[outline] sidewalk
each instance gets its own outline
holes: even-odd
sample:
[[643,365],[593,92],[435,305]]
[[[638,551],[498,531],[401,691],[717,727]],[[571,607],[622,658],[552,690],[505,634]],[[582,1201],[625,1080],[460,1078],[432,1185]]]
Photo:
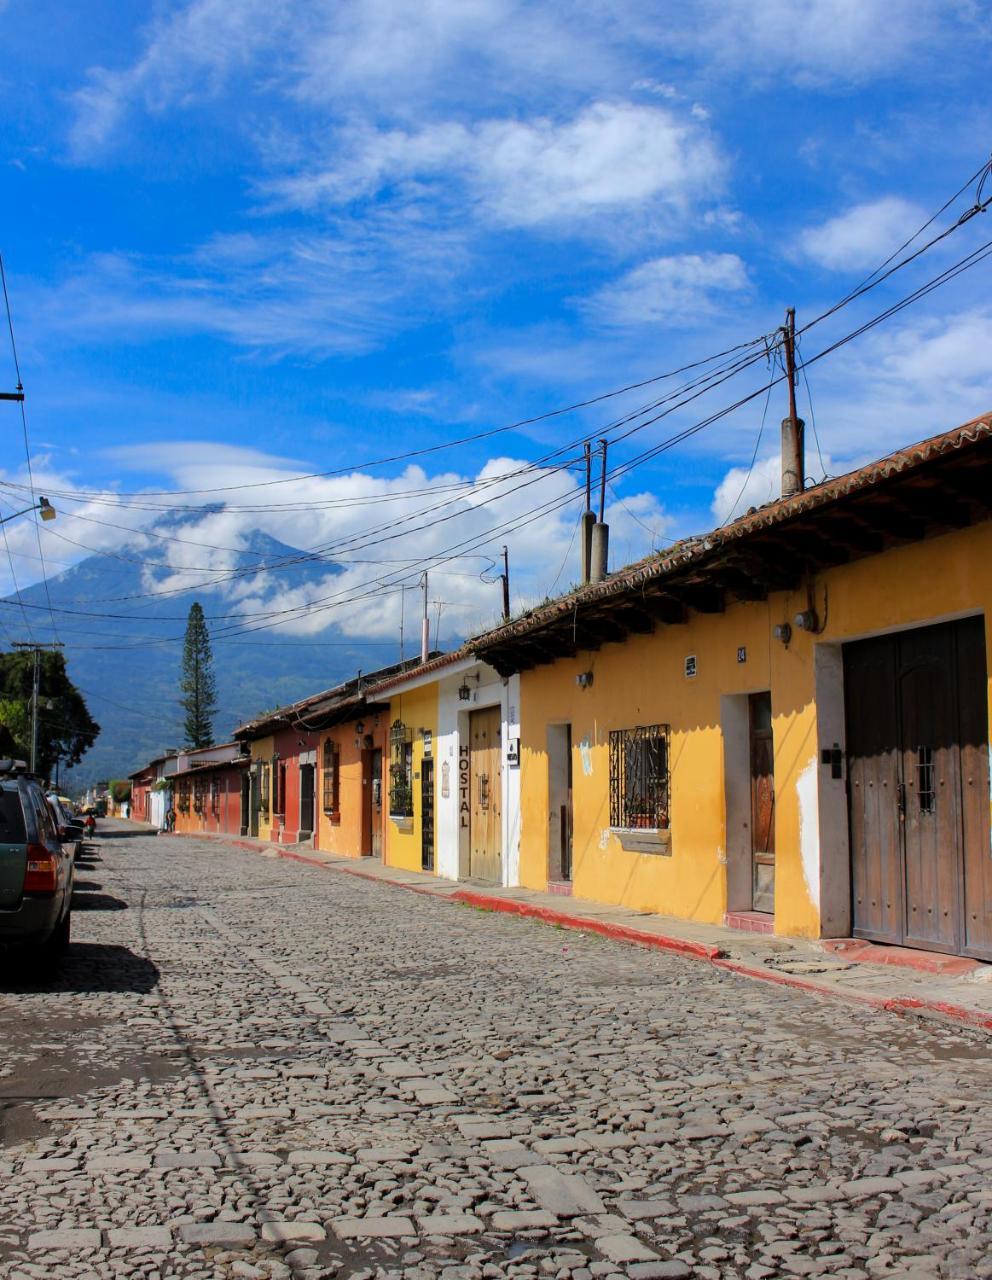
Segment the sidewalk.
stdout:
[[456,904],[528,917],[554,925],[678,953],[752,979],[790,986],[815,995],[852,1000],[891,1012],[965,1024],[978,1029],[992,1030],[992,965],[903,948],[883,947],[851,939],[810,942],[708,925],[520,888],[481,888],[441,879],[432,874],[384,866],[377,860],[347,858],[318,851],[307,845],[278,845],[255,839],[199,833],[184,838],[215,840],[267,856],[303,862],[389,886],[447,899]]

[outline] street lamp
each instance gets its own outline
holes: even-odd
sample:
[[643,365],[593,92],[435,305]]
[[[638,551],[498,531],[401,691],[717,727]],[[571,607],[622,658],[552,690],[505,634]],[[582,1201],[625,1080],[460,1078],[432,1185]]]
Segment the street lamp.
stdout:
[[4,524],[13,519],[34,510],[38,510],[43,521],[50,521],[55,519],[57,514],[56,510],[45,496],[41,496],[37,502],[28,507],[0,519],[0,525]]

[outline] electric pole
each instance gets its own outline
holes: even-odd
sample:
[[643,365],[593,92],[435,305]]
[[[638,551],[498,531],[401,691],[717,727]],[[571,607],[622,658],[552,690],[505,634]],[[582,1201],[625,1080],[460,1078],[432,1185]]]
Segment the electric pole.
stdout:
[[502,549],[504,568],[503,574],[501,575],[503,599],[503,618],[504,622],[509,621],[510,617],[509,571],[508,558],[508,548],[504,545]]
[[421,646],[421,662],[426,663],[429,652],[429,628],[428,605],[428,574],[425,570],[422,576],[421,583],[423,590],[423,604]]
[[51,642],[43,643],[14,641],[12,647],[17,650],[33,652],[34,657],[32,683],[31,714],[30,772],[36,773],[38,736],[41,650],[58,650],[64,647],[61,642]]
[[781,484],[783,497],[792,496],[803,491],[805,484],[804,435],[804,421],[798,417],[796,397],[795,322],[795,308],[788,308],[786,314],[786,323],[780,330],[783,337],[784,358],[789,398],[789,416],[782,421],[781,451]]

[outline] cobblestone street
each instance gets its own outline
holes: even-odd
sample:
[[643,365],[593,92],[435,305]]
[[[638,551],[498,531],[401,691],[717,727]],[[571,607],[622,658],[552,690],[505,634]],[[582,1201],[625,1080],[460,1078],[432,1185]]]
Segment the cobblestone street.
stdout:
[[4,1054],[0,1068],[0,1274],[4,1277],[566,1276],[699,1277],[992,1277],[992,1070],[985,1037],[749,981],[691,960],[491,914],[299,863],[188,839],[160,839],[108,821],[79,872],[73,948],[62,978],[43,986],[7,972],[0,994]]

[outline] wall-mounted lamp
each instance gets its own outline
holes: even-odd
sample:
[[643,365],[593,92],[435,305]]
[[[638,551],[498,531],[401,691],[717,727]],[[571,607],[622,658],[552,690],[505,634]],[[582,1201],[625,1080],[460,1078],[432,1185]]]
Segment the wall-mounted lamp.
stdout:
[[774,638],[780,641],[783,645],[787,646],[791,640],[792,634],[792,626],[787,622],[774,625],[773,632]]
[[365,728],[363,719],[356,722],[355,728],[356,734],[361,735],[364,733],[364,728]]
[[579,673],[576,677],[576,684],[583,689],[587,689],[593,684],[594,676],[592,670]]
[[458,695],[459,701],[465,702],[469,701],[471,694],[471,689],[466,680],[458,688]]
[[815,632],[819,629],[817,614],[814,609],[809,608],[796,614],[794,618],[794,623],[797,629],[802,631]]

